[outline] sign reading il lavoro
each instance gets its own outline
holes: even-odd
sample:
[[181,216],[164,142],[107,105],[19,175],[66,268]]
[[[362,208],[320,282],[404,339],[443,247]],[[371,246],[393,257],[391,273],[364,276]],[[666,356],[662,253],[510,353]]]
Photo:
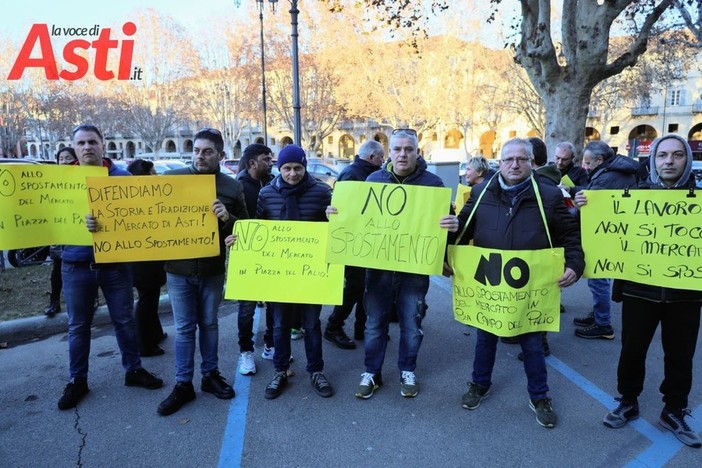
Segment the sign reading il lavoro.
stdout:
[[697,290],[702,290],[702,194],[697,193],[695,197],[688,197],[688,190],[632,190],[625,196],[622,190],[585,191],[587,203],[581,210],[581,235],[586,264],[585,276],[591,278],[611,278],[629,280],[662,287]]

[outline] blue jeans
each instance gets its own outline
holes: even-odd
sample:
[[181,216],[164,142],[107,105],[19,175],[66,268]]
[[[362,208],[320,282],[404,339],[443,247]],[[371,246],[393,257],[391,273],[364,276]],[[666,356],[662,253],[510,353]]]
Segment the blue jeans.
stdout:
[[611,308],[610,296],[611,297],[610,279],[588,279],[587,284],[591,292],[593,300],[593,307],[595,323],[599,326],[610,326]]
[[310,373],[323,371],[324,365],[322,354],[322,338],[320,318],[322,305],[276,303],[267,303],[273,312],[274,322],[274,343],[275,349],[273,361],[276,371],[286,371],[289,367],[291,351],[291,328],[296,325],[297,318],[301,319],[302,327],[305,331],[304,339],[307,362],[306,370]]
[[365,335],[365,362],[366,372],[380,375],[385,356],[391,312],[394,306],[399,318],[400,334],[398,365],[400,371],[415,371],[417,356],[423,339],[422,322],[426,312],[425,298],[429,287],[429,276],[381,270],[368,269],[366,277],[366,292],[364,301],[367,317]]
[[[522,348],[524,369],[527,377],[527,387],[530,398],[534,400],[545,398],[548,394],[547,375],[541,332],[525,333],[518,337]],[[491,385],[491,377],[494,366],[498,336],[477,328],[477,337],[473,367],[472,382],[488,389]]]
[[61,270],[68,317],[69,367],[70,379],[88,378],[91,331],[98,288],[102,289],[114,328],[117,342],[121,352],[123,368],[127,371],[134,371],[142,368],[138,349],[136,329],[133,317],[133,297],[131,265],[127,263],[101,266],[93,270],[88,263],[73,263],[63,262]]
[[[239,300],[238,320],[238,340],[240,352],[254,352],[254,343],[253,339],[254,335],[253,327],[256,305],[256,301],[247,301]],[[266,330],[264,334],[264,343],[266,347],[270,348],[274,346],[273,341],[273,335],[272,331],[274,326],[273,316],[271,307],[266,307],[265,315],[266,321]]]
[[223,296],[224,275],[206,276],[189,276],[167,273],[167,280],[168,292],[173,312],[176,335],[175,340],[176,382],[191,382],[194,374],[194,360],[196,335],[196,329],[199,329],[199,344],[202,361],[201,366],[201,374],[207,374],[218,369],[218,309]]

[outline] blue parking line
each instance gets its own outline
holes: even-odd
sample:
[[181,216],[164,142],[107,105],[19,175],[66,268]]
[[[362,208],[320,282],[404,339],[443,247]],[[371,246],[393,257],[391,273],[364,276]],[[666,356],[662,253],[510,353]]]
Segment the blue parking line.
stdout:
[[[243,453],[243,446],[245,438],[246,424],[251,381],[251,377],[244,376],[237,373],[237,369],[235,366],[234,373],[235,377],[234,388],[236,396],[230,403],[226,424],[221,446],[218,468],[232,468],[240,466]],[[265,309],[257,307],[254,317],[253,330],[255,335],[258,328],[260,316],[265,313]]]
[[[651,441],[652,445],[638,455],[630,462],[626,466],[631,468],[661,466],[667,463],[685,446],[670,432],[664,429],[659,429],[644,419],[639,418],[627,424]],[[550,355],[546,360],[549,365],[559,372],[586,393],[602,404],[606,408],[613,406],[614,398],[605,392],[561,361]],[[697,423],[698,418],[702,417],[702,404],[692,412],[693,418],[690,425],[698,432],[702,423]]]

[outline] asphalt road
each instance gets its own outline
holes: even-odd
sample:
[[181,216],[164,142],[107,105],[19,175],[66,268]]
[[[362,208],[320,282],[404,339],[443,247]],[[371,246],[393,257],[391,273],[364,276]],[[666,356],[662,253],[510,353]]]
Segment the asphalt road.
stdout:
[[[702,450],[685,447],[657,424],[662,404],[658,388],[662,379],[663,359],[658,336],[650,348],[645,389],[640,399],[642,417],[619,430],[607,429],[601,422],[616,395],[616,366],[619,352],[620,308],[614,304],[615,341],[585,340],[573,336],[572,318],[589,312],[591,297],[584,280],[564,292],[561,332],[549,334],[553,355],[547,359],[551,394],[560,421],[554,429],[540,428],[529,406],[522,363],[516,359],[520,346],[499,344],[491,394],[474,412],[460,408],[472,366],[475,330],[452,320],[449,279],[434,276],[428,297],[429,309],[424,324],[425,337],[416,371],[421,391],[416,399],[401,398],[396,362],[399,331],[394,323],[383,373],[385,384],[370,400],[358,400],[353,396],[363,370],[363,349],[341,350],[324,341],[325,372],[336,391],[334,398],[322,399],[313,392],[306,373],[303,341],[293,341],[294,375],[284,393],[277,400],[265,400],[262,394],[273,373],[272,362],[262,360],[257,347],[258,373],[252,377],[237,376],[236,302],[224,302],[220,313],[220,367],[228,381],[235,380],[236,398],[226,402],[199,391],[199,376],[196,372],[197,399],[169,418],[156,415],[156,405],[170,393],[174,380],[172,320],[162,315],[169,337],[164,343],[166,356],[143,359],[144,367],[165,379],[166,387],[154,391],[124,386],[119,352],[110,325],[96,327],[93,332],[89,393],[76,410],[60,411],[55,407],[67,379],[67,345],[65,333],[0,350],[0,467],[219,467],[496,466],[658,466],[693,467],[702,466]],[[690,403],[694,417],[689,420],[694,429],[702,433],[702,371],[699,344]],[[325,306],[323,324],[331,309]],[[257,339],[262,342],[262,326]]]

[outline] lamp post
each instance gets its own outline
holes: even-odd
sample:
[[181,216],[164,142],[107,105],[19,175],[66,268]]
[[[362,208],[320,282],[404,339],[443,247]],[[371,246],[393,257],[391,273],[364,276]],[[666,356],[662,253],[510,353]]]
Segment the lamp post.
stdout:
[[[260,28],[261,56],[262,86],[262,98],[263,128],[264,145],[268,145],[267,130],[267,114],[266,91],[265,73],[264,42],[263,14],[264,8],[264,0],[256,0],[259,12]],[[275,2],[271,2],[271,6],[274,12],[275,10]]]
[[[299,11],[297,6],[299,0],[289,0],[291,7],[289,11],[291,18],[292,31],[291,35],[292,41],[293,107],[293,119],[294,143],[300,146],[302,137],[301,132],[301,114],[299,78],[298,43],[298,32],[297,28]],[[261,51],[262,73],[265,74],[264,65],[263,40],[263,5],[265,0],[256,0],[259,11],[259,16],[261,23]],[[266,118],[266,101],[265,80],[263,77],[263,103],[264,125],[264,136],[265,138]],[[278,0],[267,0],[271,5],[272,12],[276,11]],[[236,5],[240,6],[241,0],[234,0]]]

